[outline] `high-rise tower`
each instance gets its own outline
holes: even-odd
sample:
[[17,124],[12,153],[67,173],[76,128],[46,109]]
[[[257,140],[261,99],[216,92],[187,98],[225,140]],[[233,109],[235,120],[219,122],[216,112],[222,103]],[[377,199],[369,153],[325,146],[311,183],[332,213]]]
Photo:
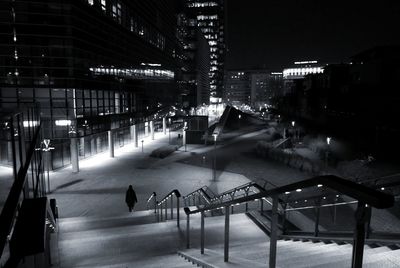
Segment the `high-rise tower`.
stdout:
[[193,20],[196,20],[197,25],[201,30],[207,40],[210,47],[210,69],[209,73],[210,83],[210,103],[215,103],[219,102],[222,96],[223,88],[225,53],[225,15],[226,9],[224,0],[216,0],[212,1],[206,0],[186,0],[186,7],[188,10],[188,14],[191,14]]

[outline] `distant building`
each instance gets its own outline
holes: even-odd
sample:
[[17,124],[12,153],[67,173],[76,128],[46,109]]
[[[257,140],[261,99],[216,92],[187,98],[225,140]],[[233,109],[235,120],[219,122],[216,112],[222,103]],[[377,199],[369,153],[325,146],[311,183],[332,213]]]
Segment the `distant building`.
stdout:
[[210,102],[215,103],[220,102],[223,93],[224,77],[225,49],[226,51],[225,38],[225,20],[226,4],[225,0],[207,1],[209,0],[186,0],[186,6],[189,10],[186,14],[193,14],[192,19],[193,19],[192,23],[197,23],[197,25],[201,30],[207,40],[210,47],[210,67],[209,71],[210,85]]
[[178,15],[178,26],[177,33],[179,41],[182,43],[183,51],[183,56],[182,79],[180,83],[183,107],[189,108],[199,106],[205,104],[209,104],[210,98],[210,81],[209,76],[210,60],[210,48],[208,43],[200,29],[197,25],[196,19],[189,19],[186,13],[182,13]]
[[311,60],[307,61],[300,61],[294,62],[294,64],[290,67],[284,69],[283,72],[283,95],[291,94],[293,92],[296,85],[296,80],[303,79],[306,75],[310,74],[323,73],[323,69],[324,65],[321,64],[314,60]]
[[400,47],[396,46],[376,47],[365,51],[351,57],[351,62],[346,64],[330,64],[324,67],[322,72],[316,69],[316,73],[311,73],[299,79],[299,70],[295,76],[290,94],[284,96],[281,100],[279,109],[282,113],[305,120],[314,125],[321,126],[332,134],[352,141],[352,144],[366,151],[378,153],[385,157],[395,154],[400,148],[400,140],[396,137],[400,136],[400,126],[397,121],[400,116],[400,98],[398,97],[400,89],[400,70],[398,63],[400,59]]
[[267,104],[271,104],[273,98],[279,95],[282,90],[282,73],[274,72],[264,69],[248,69],[246,70],[227,70],[225,77],[225,87],[224,100],[229,104],[238,106],[243,105],[248,105],[255,108],[263,106]]
[[276,100],[275,99],[283,94],[283,73],[281,72],[271,72],[270,75],[269,83],[270,89],[270,94],[269,99],[272,101]]
[[251,99],[251,82],[250,78],[251,76],[248,70],[230,70],[226,72],[225,90],[224,97],[226,103],[232,105],[236,106],[245,105],[250,105]]

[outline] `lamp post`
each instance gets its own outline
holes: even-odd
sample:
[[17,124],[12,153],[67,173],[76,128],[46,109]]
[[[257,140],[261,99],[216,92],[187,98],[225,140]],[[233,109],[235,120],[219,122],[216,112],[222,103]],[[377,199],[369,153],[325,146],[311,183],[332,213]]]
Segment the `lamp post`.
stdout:
[[326,164],[328,167],[328,163],[329,155],[330,147],[331,137],[327,137],[326,139],[327,145],[328,147],[326,152],[325,153],[325,158]]
[[216,178],[216,143],[218,135],[217,133],[214,133],[212,134],[214,138],[214,152],[213,167],[213,179],[215,182]]
[[143,143],[144,145],[144,140],[141,140],[142,148],[142,154],[144,152],[144,148]]
[[291,124],[292,124],[293,132],[293,140],[297,140],[296,130],[295,125],[295,121],[292,121]]
[[168,129],[169,137],[169,144],[171,144],[171,132],[170,134],[171,128],[171,118],[168,119],[169,125],[168,123],[169,127]]
[[45,160],[47,171],[47,179],[48,191],[50,194],[50,181],[49,177],[50,159],[50,155],[49,155],[51,150],[56,149],[53,147],[49,147],[50,143],[50,139],[45,139],[44,138],[43,143],[45,147],[41,150],[45,153],[46,162]]
[[185,151],[186,153],[187,149],[186,136],[187,126],[187,122],[184,122],[183,133],[183,140]]
[[241,114],[239,114],[238,116],[239,130],[241,127]]

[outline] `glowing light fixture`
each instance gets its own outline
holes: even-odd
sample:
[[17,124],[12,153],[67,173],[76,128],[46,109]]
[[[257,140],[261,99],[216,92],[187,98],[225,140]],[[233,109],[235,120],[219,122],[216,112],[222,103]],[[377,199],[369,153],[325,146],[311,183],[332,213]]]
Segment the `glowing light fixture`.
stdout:
[[67,126],[71,125],[71,120],[56,120],[55,122],[56,126]]

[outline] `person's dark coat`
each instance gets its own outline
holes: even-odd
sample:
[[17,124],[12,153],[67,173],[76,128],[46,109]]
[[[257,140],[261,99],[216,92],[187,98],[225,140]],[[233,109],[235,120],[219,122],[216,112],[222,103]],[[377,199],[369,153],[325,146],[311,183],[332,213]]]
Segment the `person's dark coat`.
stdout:
[[137,199],[135,191],[134,191],[132,186],[130,185],[126,193],[125,201],[129,208],[130,207],[134,207],[135,203],[137,203]]

